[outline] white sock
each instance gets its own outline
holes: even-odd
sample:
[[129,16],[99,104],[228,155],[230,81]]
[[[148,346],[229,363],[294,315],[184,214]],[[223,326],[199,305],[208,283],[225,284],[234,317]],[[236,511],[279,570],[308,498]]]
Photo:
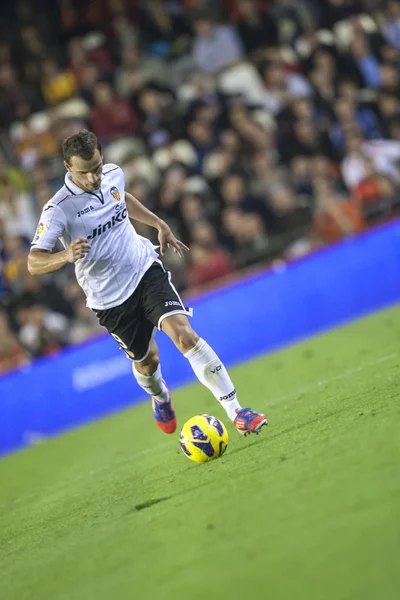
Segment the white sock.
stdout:
[[236,391],[225,367],[212,348],[201,338],[195,346],[184,355],[189,361],[199,381],[209,389],[225,410],[229,418],[233,421],[236,416],[236,410],[241,408],[236,396]]
[[162,380],[161,368],[160,363],[155,371],[151,376],[146,376],[142,374],[135,368],[134,362],[132,366],[133,373],[140,387],[147,393],[151,396],[153,396],[160,402],[166,402],[169,400],[169,396],[168,391],[166,386]]

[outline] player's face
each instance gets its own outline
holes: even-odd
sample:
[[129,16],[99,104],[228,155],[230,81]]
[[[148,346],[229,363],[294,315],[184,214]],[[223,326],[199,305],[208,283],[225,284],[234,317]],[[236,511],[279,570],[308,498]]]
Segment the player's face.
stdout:
[[103,157],[97,148],[91,159],[85,160],[76,156],[72,156],[69,163],[64,163],[66,168],[72,175],[72,179],[74,183],[85,191],[92,192],[100,187],[103,163]]

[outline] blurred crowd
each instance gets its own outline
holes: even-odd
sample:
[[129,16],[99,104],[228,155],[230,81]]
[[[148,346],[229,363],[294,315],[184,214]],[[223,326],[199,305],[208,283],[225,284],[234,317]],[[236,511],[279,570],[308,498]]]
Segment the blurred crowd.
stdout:
[[[237,270],[287,261],[396,216],[400,203],[400,0],[90,0],[2,0],[0,34],[0,372],[94,336],[101,330],[73,277],[73,267],[36,279],[27,272],[26,259],[41,209],[63,182],[64,169],[60,151],[61,140],[85,126],[93,130],[104,146],[105,161],[118,163],[125,171],[127,190],[169,223],[175,234],[192,248],[187,260],[167,255],[166,262],[180,291],[193,294],[215,281],[234,276]],[[138,232],[155,240],[155,232],[137,223]]]

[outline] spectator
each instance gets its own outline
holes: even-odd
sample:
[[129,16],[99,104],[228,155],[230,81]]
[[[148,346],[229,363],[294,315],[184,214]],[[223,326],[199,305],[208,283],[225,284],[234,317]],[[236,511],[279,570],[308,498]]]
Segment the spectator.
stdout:
[[295,0],[277,0],[271,10],[271,15],[278,24],[279,38],[280,45],[291,44],[299,35],[301,31],[309,31],[316,25],[312,15],[312,8],[318,10],[318,5],[310,2],[299,2]]
[[311,198],[313,191],[313,172],[315,168],[315,164],[319,157],[316,160],[305,156],[296,156],[291,163],[291,180],[294,189],[295,195]]
[[0,375],[9,370],[23,365],[28,362],[28,356],[18,340],[15,334],[11,329],[8,320],[6,311],[4,309],[0,309]]
[[329,188],[330,187],[323,179],[315,183],[317,204],[314,219],[314,233],[325,242],[332,243],[361,231],[365,228],[365,222],[357,206],[347,200],[336,197]]
[[244,212],[250,212],[259,214],[266,226],[269,225],[271,221],[271,216],[267,206],[260,198],[254,197],[249,194],[249,190],[245,178],[239,174],[232,173],[225,176],[221,184],[221,195],[223,203],[225,207],[234,207]]
[[164,180],[159,190],[158,199],[158,204],[156,208],[162,216],[168,220],[178,220],[180,209],[179,203],[184,190],[186,171],[184,167],[178,164],[173,165],[166,171]]
[[182,225],[181,231],[183,239],[191,244],[193,232],[197,223],[202,222],[206,217],[204,204],[200,196],[196,194],[187,193],[181,197],[179,204],[179,208]]
[[147,138],[162,129],[165,129],[174,135],[180,130],[179,123],[175,116],[175,113],[172,96],[166,93],[163,94],[154,88],[146,87],[141,90],[138,99],[138,107],[140,111],[140,116],[139,120],[140,126],[139,130],[140,134]]
[[16,303],[29,303],[29,305],[41,305],[54,312],[65,316],[71,320],[74,316],[74,307],[65,297],[62,292],[57,286],[54,281],[49,280],[44,277],[41,278],[32,276],[26,268],[21,274],[23,280],[22,293],[16,295]]
[[311,86],[301,74],[287,72],[282,58],[278,58],[273,61],[265,63],[263,70],[263,76],[265,88],[265,108],[274,115],[287,106],[292,99],[311,95]]
[[399,73],[398,66],[392,64],[387,62],[383,62],[380,67],[380,79],[382,88],[390,90],[394,93],[398,93],[398,89],[400,84],[400,78]]
[[18,236],[5,236],[3,252],[4,258],[4,273],[7,286],[17,295],[23,292],[23,281],[27,266],[26,268],[28,246],[24,240]]
[[276,238],[277,236],[281,237],[283,246],[287,246],[295,240],[306,236],[311,224],[312,215],[309,205],[303,203],[300,198],[295,196],[294,190],[291,186],[287,185],[283,187],[277,188],[271,196],[269,202],[270,209],[273,215],[273,232]]
[[270,153],[269,153],[262,150],[254,154],[251,164],[251,186],[250,188],[252,195],[262,198],[268,198],[276,187],[277,185],[281,185],[288,179],[288,173],[286,168],[277,164],[277,159]]
[[289,162],[296,156],[316,156],[317,154],[332,155],[332,149],[330,141],[326,134],[320,134],[310,118],[302,118],[294,122],[293,126],[293,130],[291,134],[281,140],[280,149],[281,156],[284,162]]
[[22,305],[17,308],[17,320],[20,326],[19,337],[20,341],[33,358],[40,357],[55,353],[61,349],[67,343],[68,325],[68,321],[64,316],[46,309],[43,305],[35,305],[26,307]]
[[378,172],[372,158],[366,158],[364,163],[365,169],[365,176],[358,185],[353,188],[352,194],[355,201],[355,204],[368,224],[373,224],[390,216],[393,207],[398,204],[397,197],[398,190],[391,178]]
[[377,140],[366,143],[358,132],[353,132],[348,136],[347,147],[347,153],[342,163],[342,175],[347,187],[351,190],[365,178],[366,174],[366,159],[371,157],[377,171],[385,174],[391,177],[396,181],[400,181],[400,171],[398,166],[398,162],[400,158],[400,142],[389,140]]
[[130,134],[134,134],[137,128],[137,120],[135,112],[126,100],[114,96],[111,86],[107,83],[103,82],[98,82],[94,89],[94,106],[89,116],[90,126],[98,138],[104,143],[108,143],[119,138]]
[[5,227],[5,232],[7,236],[19,236],[28,240],[32,239],[36,227],[37,221],[32,203],[28,193],[24,189],[19,189],[12,183],[10,176],[4,175],[0,180],[0,218],[3,222]]
[[389,137],[393,140],[400,142],[400,114],[397,114],[390,120],[389,125]]
[[188,266],[188,273],[187,280],[189,293],[195,293],[201,285],[226,276],[232,274],[235,270],[234,265],[228,254],[220,248],[210,249],[203,247],[198,244],[193,244],[191,250],[191,255],[190,262]]
[[130,21],[125,14],[120,14],[114,19],[113,24],[113,28],[115,36],[117,37],[120,48],[120,50],[124,51],[124,49],[134,46],[138,43],[139,35],[138,31]]
[[25,63],[24,68],[24,74],[23,93],[29,107],[29,111],[32,113],[38,112],[42,110],[47,106],[42,92],[41,83],[41,71],[40,64],[33,60],[32,60]]
[[400,0],[388,0],[386,7],[385,16],[385,20],[383,26],[383,32],[387,40],[391,45],[400,50]]
[[219,244],[218,241],[217,232],[214,226],[210,222],[203,220],[195,222],[192,228],[191,235],[192,243],[197,244],[205,248],[212,250],[217,248]]
[[265,12],[261,10],[256,0],[239,0],[238,4],[239,18],[237,22],[237,29],[247,54],[250,55],[257,50],[264,46],[275,46],[277,42],[277,28],[274,20]]
[[244,213],[241,217],[241,223],[234,234],[234,251],[233,255],[236,268],[243,268],[260,261],[264,260],[268,254],[269,243],[263,220],[259,214],[255,213]]
[[134,46],[128,46],[122,49],[122,60],[121,64],[116,71],[116,91],[123,99],[136,93],[144,87],[150,84],[164,86],[168,81],[165,66],[159,58],[140,56],[138,48]]
[[40,35],[38,29],[31,25],[27,25],[21,28],[20,34],[22,42],[23,56],[21,56],[21,62],[25,59],[35,61],[39,63],[45,58],[46,54],[46,48],[44,39]]
[[238,107],[231,110],[230,115],[230,119],[233,130],[236,132],[240,140],[244,153],[255,151],[263,150],[267,151],[272,140],[273,134],[262,127],[257,123],[248,110],[242,107]]
[[76,301],[74,308],[75,318],[68,334],[68,343],[75,344],[85,341],[87,339],[105,332],[104,328],[100,324],[95,314],[91,311],[87,309],[85,299],[81,298]]
[[396,94],[386,89],[383,89],[378,92],[377,101],[377,110],[380,123],[380,127],[383,133],[383,137],[388,138],[390,137],[390,126],[393,119],[400,115],[400,101]]
[[187,24],[182,14],[179,10],[171,10],[169,5],[161,0],[149,0],[144,4],[141,19],[141,23],[145,42],[151,54],[158,56],[169,56],[174,55],[179,52],[178,48],[186,48],[186,42],[189,29]]
[[56,104],[72,96],[77,90],[78,86],[76,78],[71,69],[62,70],[54,59],[48,59],[43,63],[42,74],[42,93],[46,102],[51,105]]
[[22,87],[18,82],[15,69],[9,64],[0,65],[0,126],[6,127],[13,121],[18,118],[26,118],[29,114],[29,107]]
[[193,49],[193,57],[196,67],[204,71],[212,73],[217,73],[243,57],[243,50],[241,42],[235,30],[232,26],[224,25],[216,25],[209,16],[204,15],[196,18],[194,22],[195,37]]
[[87,105],[93,105],[94,101],[93,92],[96,84],[100,79],[100,72],[96,64],[93,62],[87,61],[82,67],[80,75],[80,86],[79,88],[81,97],[89,104]]
[[351,44],[351,51],[358,68],[361,74],[365,86],[372,88],[378,88],[382,82],[382,76],[379,62],[371,50],[367,37],[363,29],[358,27],[354,27],[354,35]]
[[203,123],[198,120],[193,120],[188,127],[188,137],[196,153],[197,160],[196,161],[196,171],[201,172],[203,167],[203,162],[207,154],[215,148],[217,144],[217,136],[210,123]]
[[332,126],[330,130],[330,139],[340,156],[344,152],[345,144],[345,132],[356,125],[359,130],[365,139],[379,139],[381,135],[379,124],[375,114],[370,108],[358,108],[354,102],[345,98],[339,98],[335,104],[335,114],[337,121]]
[[85,50],[82,38],[78,37],[74,37],[69,41],[68,46],[68,56],[71,70],[77,82],[80,84],[86,64],[88,59],[87,54]]
[[358,7],[352,1],[344,0],[327,0],[327,2],[324,2],[323,13],[321,23],[322,27],[332,28],[337,22],[342,21],[358,14]]

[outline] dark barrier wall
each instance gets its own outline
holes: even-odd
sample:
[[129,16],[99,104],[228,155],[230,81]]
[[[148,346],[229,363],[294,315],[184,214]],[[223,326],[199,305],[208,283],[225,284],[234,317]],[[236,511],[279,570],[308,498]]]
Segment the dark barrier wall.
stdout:
[[[244,279],[195,300],[192,304],[194,311],[193,324],[198,333],[213,346],[227,365],[231,365],[396,302],[400,299],[400,222],[396,222],[317,253],[278,269]],[[130,362],[109,335],[66,351],[61,356],[41,360],[25,370],[7,375],[0,379],[0,453],[5,453],[31,443],[43,436],[52,435],[62,430],[105,415],[142,400],[143,396],[132,375]],[[172,387],[191,381],[193,374],[187,362],[163,334],[158,334],[164,377]]]

